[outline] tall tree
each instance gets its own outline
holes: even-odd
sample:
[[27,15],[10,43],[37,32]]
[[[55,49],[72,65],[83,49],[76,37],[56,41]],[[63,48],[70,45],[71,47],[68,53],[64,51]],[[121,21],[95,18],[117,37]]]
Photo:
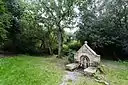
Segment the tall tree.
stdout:
[[6,6],[7,9],[10,14],[11,17],[10,21],[10,25],[11,23],[10,27],[9,27],[5,29],[8,31],[8,37],[12,40],[14,47],[13,45],[14,49],[16,47],[16,43],[18,42],[17,38],[19,33],[21,33],[20,28],[21,30],[20,25],[20,20],[23,13],[23,7],[21,5],[21,0],[5,0]]
[[3,45],[5,40],[7,40],[7,30],[4,28],[8,28],[10,25],[10,16],[7,10],[6,5],[4,1],[5,0],[0,0],[0,46]]
[[53,22],[45,19],[42,19],[41,15],[39,15],[41,11],[40,11],[42,7],[40,8],[38,3],[40,2],[31,1],[31,0],[30,1],[29,3],[29,0],[24,2],[25,8],[24,12],[21,18],[21,24],[22,28],[21,32],[22,31],[19,35],[20,36],[18,40],[19,40],[19,43],[17,44],[21,44],[17,47],[19,48],[21,52],[38,53],[48,53],[52,54],[53,53],[53,49],[55,49],[57,44],[56,39],[55,33],[54,29],[55,31],[53,24],[54,26]]
[[121,51],[125,48],[127,48],[127,39],[126,39],[128,31],[127,26],[128,22],[127,19],[128,15],[127,13],[128,5],[127,1],[123,0],[107,0],[109,1],[104,0],[101,2],[100,0],[94,1],[96,0],[88,0],[80,6],[81,16],[81,23],[79,23],[79,28],[80,28],[78,32],[77,33],[77,38],[83,42],[84,40],[88,40],[92,47],[93,46],[94,48],[98,48],[97,51],[99,48],[103,48],[99,50],[101,54],[107,55],[106,54],[106,53],[110,54],[116,57],[118,57],[117,55],[121,54]]
[[45,0],[40,0],[39,3],[40,7],[40,11],[38,12],[40,12],[40,16],[42,16],[41,20],[42,19],[50,21],[47,23],[52,22],[53,22],[54,28],[56,28],[57,33],[58,37],[58,57],[61,57],[62,53],[63,36],[64,28],[68,27],[66,28],[68,28],[72,18],[73,12],[74,0],[47,0],[49,1]]

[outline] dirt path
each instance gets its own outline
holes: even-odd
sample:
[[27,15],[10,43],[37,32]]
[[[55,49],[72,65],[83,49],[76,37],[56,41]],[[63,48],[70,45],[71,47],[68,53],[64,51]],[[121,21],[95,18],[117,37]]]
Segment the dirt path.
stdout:
[[69,83],[72,83],[74,85],[75,85],[75,84],[79,78],[81,74],[82,73],[77,72],[73,71],[75,72],[65,71],[67,73],[63,76],[62,83],[59,85],[69,85]]

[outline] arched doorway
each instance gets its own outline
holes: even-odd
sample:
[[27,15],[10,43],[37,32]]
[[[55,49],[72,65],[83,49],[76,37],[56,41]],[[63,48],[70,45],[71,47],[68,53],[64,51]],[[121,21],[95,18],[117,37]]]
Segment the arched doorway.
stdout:
[[90,59],[85,55],[82,55],[80,58],[80,67],[84,68],[88,68],[90,63]]

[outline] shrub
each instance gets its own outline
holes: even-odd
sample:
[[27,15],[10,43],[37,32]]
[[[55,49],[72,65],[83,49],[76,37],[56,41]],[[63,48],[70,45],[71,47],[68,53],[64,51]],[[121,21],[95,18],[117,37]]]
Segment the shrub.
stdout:
[[76,52],[77,51],[70,50],[68,54],[68,60],[70,63],[74,63],[74,55]]
[[81,44],[79,41],[74,40],[72,41],[68,44],[68,45],[70,49],[74,50],[78,50],[80,48]]
[[69,46],[65,44],[63,46],[63,51],[64,55],[68,55],[68,54],[70,50]]

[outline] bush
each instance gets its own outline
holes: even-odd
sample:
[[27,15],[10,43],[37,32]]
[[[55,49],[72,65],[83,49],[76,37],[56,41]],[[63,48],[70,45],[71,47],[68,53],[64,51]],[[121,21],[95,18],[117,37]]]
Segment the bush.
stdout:
[[64,55],[68,55],[68,54],[70,50],[69,46],[64,44],[63,47],[63,51]]
[[81,43],[78,41],[75,40],[71,41],[68,45],[69,48],[73,50],[77,50],[76,51],[81,47]]
[[81,43],[78,41],[74,40],[68,43],[63,45],[63,51],[64,55],[68,55],[69,53],[73,51],[77,51],[81,46]]
[[68,54],[68,60],[70,63],[74,63],[74,54],[77,52],[75,51],[70,50]]

